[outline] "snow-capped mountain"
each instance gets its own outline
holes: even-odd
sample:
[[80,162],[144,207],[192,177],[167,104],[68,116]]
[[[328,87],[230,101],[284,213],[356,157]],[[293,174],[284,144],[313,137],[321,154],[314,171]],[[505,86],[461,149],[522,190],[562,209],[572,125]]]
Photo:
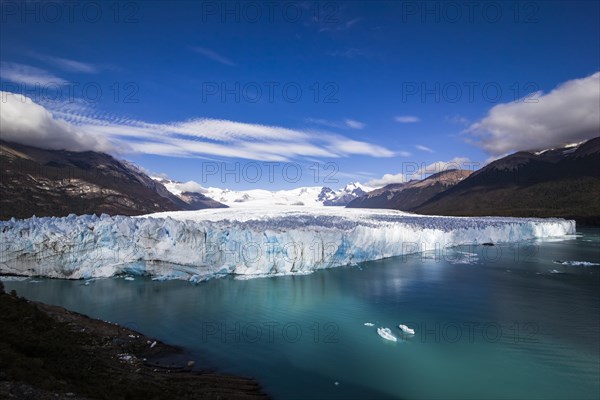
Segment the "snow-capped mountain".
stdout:
[[364,196],[368,192],[372,190],[372,188],[364,186],[357,182],[346,185],[343,189],[342,187],[333,197],[325,199],[323,202],[324,205],[329,206],[345,206],[353,200],[360,197]]
[[329,187],[314,186],[310,187],[302,187],[286,190],[272,191],[260,189],[243,190],[239,191],[212,187],[203,187],[194,181],[180,182],[159,177],[152,177],[163,184],[171,193],[181,198],[195,194],[200,194],[230,207],[259,206],[306,206],[310,207],[329,206],[344,206],[354,199],[363,195],[372,189],[364,186],[357,182],[351,183],[340,189],[334,190]]

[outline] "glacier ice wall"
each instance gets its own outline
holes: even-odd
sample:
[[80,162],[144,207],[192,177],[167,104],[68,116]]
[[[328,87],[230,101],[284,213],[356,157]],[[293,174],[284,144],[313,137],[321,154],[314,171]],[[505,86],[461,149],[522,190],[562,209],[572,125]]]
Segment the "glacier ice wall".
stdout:
[[422,216],[390,210],[280,208],[269,210],[242,210],[220,209],[152,214],[140,217],[108,216],[79,216],[36,218],[0,222],[0,273],[73,279],[107,277],[122,273],[148,274],[156,277],[201,280],[224,274],[257,275],[307,273],[314,270],[469,243],[500,242],[517,242],[530,239],[575,234],[575,221],[559,219],[533,219],[490,217],[471,218]]

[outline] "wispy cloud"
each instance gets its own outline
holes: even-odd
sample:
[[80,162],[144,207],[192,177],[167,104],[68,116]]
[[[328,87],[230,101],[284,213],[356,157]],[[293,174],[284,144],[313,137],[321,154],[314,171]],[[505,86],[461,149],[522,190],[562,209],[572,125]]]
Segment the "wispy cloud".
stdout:
[[356,18],[349,20],[344,23],[345,28],[348,29],[350,28],[360,21],[363,18]]
[[346,119],[344,122],[349,128],[356,129],[363,129],[366,125],[365,123],[358,121],[350,119]]
[[325,32],[330,31],[335,32],[344,31],[350,29],[359,23],[363,18],[358,17],[350,19],[346,19],[339,17],[341,18],[323,18],[323,21],[319,21],[319,32]]
[[337,50],[327,51],[327,55],[334,57],[342,57],[352,59],[360,57],[370,57],[371,53],[367,49],[357,48],[349,48],[341,50]]
[[415,116],[403,115],[405,116],[395,116],[394,119],[396,122],[403,123],[415,123],[420,121],[420,118],[419,118]]
[[94,74],[100,72],[100,68],[97,66],[92,64],[70,59],[52,56],[46,54],[29,52],[29,54],[34,57],[47,63],[52,64],[63,70],[71,72],[84,73]]
[[[73,107],[48,104],[49,110],[21,95],[2,92],[7,101],[1,109],[3,138],[25,144],[43,147],[98,150],[119,149],[123,152],[136,152],[177,157],[198,157],[211,156],[268,161],[284,161],[306,158],[336,158],[357,155],[376,157],[392,157],[397,153],[377,144],[356,140],[328,131],[290,129],[286,127],[206,118],[201,118],[165,123],[155,123],[106,115],[95,110],[79,106]],[[62,140],[54,141],[55,137]]]
[[305,118],[304,122],[311,125],[318,125],[325,126],[331,128],[343,128],[344,124],[340,121],[335,121],[319,118]]
[[306,118],[305,122],[312,125],[318,125],[325,126],[331,128],[339,128],[362,129],[367,126],[365,123],[352,119],[345,119],[341,121],[335,121],[319,118]]
[[455,116],[447,117],[446,116],[446,121],[447,121],[454,124],[462,125],[466,126],[470,124],[471,122],[468,118],[458,115],[453,115]]
[[39,85],[47,85],[52,84],[59,85],[63,85],[67,83],[67,81],[43,69],[38,68],[23,64],[7,62],[0,62],[0,77],[3,80],[9,81],[20,84],[32,86]]
[[365,155],[375,157],[391,157],[395,155],[395,153],[381,146],[362,141],[353,140],[342,136],[331,135],[327,135],[323,138],[328,142],[325,146],[331,150],[342,155]]
[[222,64],[230,66],[235,66],[236,64],[228,58],[210,49],[202,47],[195,46],[191,48],[196,52],[211,60],[216,61]]
[[415,145],[416,148],[422,151],[428,152],[433,154],[434,150],[428,147],[421,145]]
[[537,150],[555,147],[596,137],[600,131],[600,71],[587,77],[568,81],[546,94],[538,92],[513,102],[495,105],[484,118],[470,125],[465,132],[472,138],[472,142],[493,156],[520,150]]

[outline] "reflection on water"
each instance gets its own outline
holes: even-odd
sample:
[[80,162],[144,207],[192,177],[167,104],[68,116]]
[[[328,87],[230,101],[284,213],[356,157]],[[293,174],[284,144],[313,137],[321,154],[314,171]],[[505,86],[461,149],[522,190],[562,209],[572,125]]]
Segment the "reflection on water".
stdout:
[[[467,246],[450,250],[395,258],[305,275],[243,280],[219,279],[196,285],[178,281],[156,282],[144,277],[107,279],[88,282],[51,280],[4,281],[8,290],[12,289],[29,298],[55,304],[95,317],[123,324],[170,343],[183,346],[196,356],[197,364],[257,378],[275,398],[599,398],[600,266],[567,265],[560,261],[583,261],[600,264],[599,230],[588,230],[567,240],[535,242],[500,246]],[[395,344],[378,337],[376,327],[389,327],[399,339]],[[403,322],[416,329],[415,336],[405,335],[396,326]]]

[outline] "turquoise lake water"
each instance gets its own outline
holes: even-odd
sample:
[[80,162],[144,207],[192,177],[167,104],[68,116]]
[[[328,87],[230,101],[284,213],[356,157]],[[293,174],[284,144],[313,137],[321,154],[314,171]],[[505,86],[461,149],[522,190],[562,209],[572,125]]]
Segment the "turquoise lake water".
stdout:
[[[550,240],[491,246],[464,246],[446,251],[411,255],[316,272],[309,275],[238,280],[232,278],[216,279],[196,285],[181,281],[154,281],[146,277],[101,279],[89,282],[40,279],[4,282],[7,290],[15,289],[26,298],[59,305],[93,317],[120,323],[171,344],[183,346],[201,366],[256,378],[275,399],[300,398],[338,399],[365,398],[474,398],[516,399],[531,398],[573,399],[600,397],[600,265],[573,265],[573,261],[600,264],[600,229],[586,229],[565,240]],[[398,338],[398,342],[386,341],[376,334],[377,327],[389,327]],[[417,330],[414,336],[404,335],[397,327],[401,322]]]

